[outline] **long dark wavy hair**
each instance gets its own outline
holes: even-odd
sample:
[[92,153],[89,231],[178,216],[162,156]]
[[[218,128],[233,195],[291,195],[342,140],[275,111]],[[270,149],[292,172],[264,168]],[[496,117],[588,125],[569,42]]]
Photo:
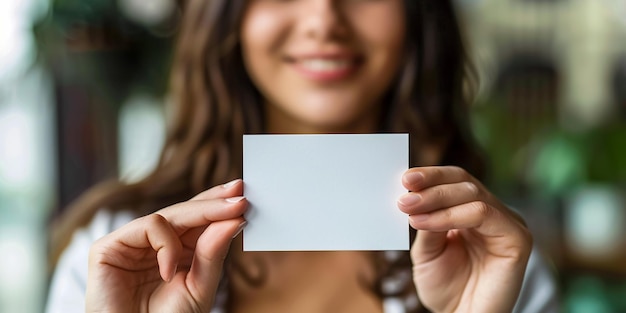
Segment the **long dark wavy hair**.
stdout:
[[[166,140],[157,166],[149,176],[137,183],[126,183],[116,180],[104,182],[91,188],[65,210],[65,214],[53,226],[51,244],[51,265],[55,262],[76,228],[89,222],[97,210],[104,208],[115,210],[127,209],[135,211],[139,215],[148,214],[168,205],[185,200],[210,187],[242,176],[242,134],[263,133],[263,98],[251,81],[244,67],[239,39],[239,30],[246,0],[187,0],[182,3],[183,12],[171,71],[168,130]],[[385,111],[380,119],[379,132],[410,132],[411,166],[436,165],[456,165],[464,168],[477,177],[483,176],[483,160],[472,139],[468,121],[468,110],[473,73],[467,59],[459,26],[451,0],[405,0],[405,7],[407,27],[404,59],[393,83],[383,98]],[[408,252],[390,260],[381,253],[373,253],[372,258],[379,275],[374,292],[383,297],[390,293],[381,287],[385,279],[399,275],[410,275],[410,260]],[[405,286],[392,293],[402,297],[416,294],[411,279],[405,280]],[[410,310],[416,312],[424,309],[415,305]]]

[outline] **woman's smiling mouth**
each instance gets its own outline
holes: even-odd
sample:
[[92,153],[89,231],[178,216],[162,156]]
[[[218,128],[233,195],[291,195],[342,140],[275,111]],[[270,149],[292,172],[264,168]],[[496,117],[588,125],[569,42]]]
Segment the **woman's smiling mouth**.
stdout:
[[346,79],[356,72],[361,63],[359,58],[350,56],[326,55],[327,56],[320,55],[316,56],[312,56],[300,57],[291,59],[291,62],[296,70],[298,72],[305,77],[312,80],[320,82],[332,82]]

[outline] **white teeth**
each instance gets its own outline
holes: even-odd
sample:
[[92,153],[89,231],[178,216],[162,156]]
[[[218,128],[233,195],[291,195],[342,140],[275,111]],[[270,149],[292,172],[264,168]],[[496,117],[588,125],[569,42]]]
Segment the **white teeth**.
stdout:
[[332,71],[341,70],[345,69],[351,65],[351,62],[347,60],[329,59],[307,59],[301,61],[301,65],[305,68],[311,71]]

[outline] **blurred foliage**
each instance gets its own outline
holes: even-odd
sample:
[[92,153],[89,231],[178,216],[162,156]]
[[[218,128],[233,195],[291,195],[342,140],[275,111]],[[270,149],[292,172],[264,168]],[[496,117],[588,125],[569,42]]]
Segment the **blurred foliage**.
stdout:
[[474,130],[479,141],[490,157],[491,183],[497,190],[503,193],[521,189],[535,195],[547,197],[558,197],[583,184],[595,183],[626,184],[626,145],[623,140],[626,136],[626,123],[619,121],[605,124],[598,128],[577,132],[561,127],[547,115],[539,114],[525,123],[520,124],[520,117],[513,114],[501,103],[492,101],[478,104],[473,111],[473,120]]
[[172,38],[176,29],[175,16],[159,25],[145,26],[128,19],[120,10],[116,1],[106,0],[52,0],[48,14],[34,25],[39,62],[43,62],[44,66],[52,70],[57,85],[72,84],[85,85],[99,98],[111,105],[119,105],[132,93],[138,90],[161,98],[167,88],[167,80],[172,48]]
[[51,9],[52,25],[56,26],[62,29],[66,29],[74,26],[78,24],[99,24],[104,23],[112,25],[116,25],[121,28],[131,28],[134,26],[129,24],[117,10],[116,2],[109,0],[53,0]]
[[569,284],[566,293],[566,303],[564,311],[574,313],[589,313],[587,312],[601,313],[626,312],[626,298],[624,297],[626,290],[626,285],[623,281],[617,280],[604,281],[593,276],[583,275],[582,276],[573,278]]

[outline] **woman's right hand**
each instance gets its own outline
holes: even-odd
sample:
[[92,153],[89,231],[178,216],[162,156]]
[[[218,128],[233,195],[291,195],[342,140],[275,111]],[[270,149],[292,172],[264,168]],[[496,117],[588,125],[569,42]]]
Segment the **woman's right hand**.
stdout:
[[240,179],[230,183],[212,188],[199,194],[188,201],[176,204],[146,216],[139,218],[98,240],[92,245],[89,256],[89,269],[86,298],[86,312],[208,312],[212,306],[218,284],[221,277],[223,263],[232,240],[246,223],[243,216],[248,203],[243,196],[243,183]]

